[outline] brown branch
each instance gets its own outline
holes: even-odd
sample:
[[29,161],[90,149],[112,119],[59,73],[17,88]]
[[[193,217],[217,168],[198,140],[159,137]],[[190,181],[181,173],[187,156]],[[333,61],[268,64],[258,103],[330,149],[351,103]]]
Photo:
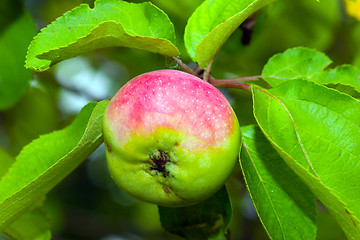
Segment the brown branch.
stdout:
[[233,88],[242,89],[248,91],[250,91],[250,85],[245,83],[239,83],[238,80],[230,79],[216,79],[210,76],[209,80],[208,82],[214,86],[217,87]]
[[[242,82],[247,81],[252,81],[260,79],[262,77],[261,75],[255,76],[241,77],[237,78],[223,79],[216,79],[211,76],[210,73],[211,68],[213,61],[211,61],[208,67],[205,71],[202,79],[208,82],[214,86],[217,87],[233,88],[242,89],[248,91],[250,91],[250,85]],[[179,59],[175,57],[172,57],[173,60],[177,62],[177,64],[187,72],[195,76],[200,77],[198,73],[203,69],[200,69],[197,65],[193,70],[190,68]]]
[[220,81],[233,82],[237,82],[252,81],[258,80],[264,76],[258,75],[257,76],[253,76],[241,77],[237,78],[221,79],[216,79]]

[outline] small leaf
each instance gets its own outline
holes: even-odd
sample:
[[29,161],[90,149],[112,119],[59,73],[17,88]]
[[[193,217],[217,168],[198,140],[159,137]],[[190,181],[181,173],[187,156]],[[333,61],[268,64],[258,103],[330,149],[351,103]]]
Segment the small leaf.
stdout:
[[23,13],[0,35],[0,51],[1,55],[0,62],[0,110],[8,109],[14,105],[19,100],[26,90],[27,86],[33,75],[32,71],[28,70],[23,67],[27,48],[36,32],[35,24],[28,13]]
[[264,66],[262,76],[273,87],[277,86],[287,81],[295,79],[304,79],[329,86],[337,89],[338,90],[353,96],[358,96],[360,92],[360,70],[354,66],[346,65],[339,66],[334,69],[324,70],[332,61],[324,54],[315,50],[302,47],[289,49],[282,53],[277,54],[270,58],[266,65]]
[[72,171],[98,147],[102,142],[102,116],[109,101],[103,101],[98,103],[90,103],[83,108],[73,123],[63,130],[44,135],[35,140],[24,148],[17,157],[15,162],[0,182],[0,231],[6,227],[11,221],[15,219],[31,207],[39,198],[43,196]]
[[274,0],[206,0],[198,7],[188,21],[185,31],[184,40],[187,51],[194,62],[197,62],[201,68],[207,68],[214,56],[229,37],[247,17]]
[[149,2],[138,4],[130,3],[119,0],[96,0],[94,9],[90,9],[87,4],[83,4],[62,16],[42,30],[35,38],[29,48],[26,63],[26,67],[39,71],[44,71],[57,62],[100,48],[117,46],[134,48],[162,54],[168,56],[175,56],[179,55],[179,51],[175,46],[175,38],[174,27],[166,14]]
[[282,53],[277,54],[270,58],[266,64],[263,69],[262,74],[264,78],[270,85],[274,87],[279,85],[289,80],[300,78],[311,80],[310,79],[320,72],[331,63],[331,60],[324,54],[315,50],[302,47],[295,48],[289,49]]
[[335,217],[349,239],[360,239],[360,163],[360,104],[358,100],[339,92],[308,81],[298,79],[286,82],[270,90],[265,90],[258,88],[252,88],[254,103],[254,115],[261,129],[285,161],[309,187]]
[[168,231],[179,236],[189,239],[226,239],[225,237],[227,233],[226,230],[231,218],[231,204],[225,187],[223,187],[209,199],[201,203],[189,207],[171,208],[159,206],[159,213],[162,226]]
[[[360,93],[360,69],[354,66],[348,65],[342,65],[324,72],[321,72],[314,76],[313,80],[318,83],[325,84],[332,84],[334,85],[339,84],[353,88],[353,89],[359,93]],[[342,89],[337,89],[340,90]]]
[[262,222],[271,239],[315,239],[316,235],[316,206],[315,197],[309,189],[295,173],[290,169],[268,141],[257,126],[242,127],[243,146],[242,147],[240,161],[247,186],[255,207]]
[[51,240],[51,235],[49,221],[45,213],[38,210],[34,210],[23,214],[13,222],[5,229],[4,233],[12,239],[15,240]]

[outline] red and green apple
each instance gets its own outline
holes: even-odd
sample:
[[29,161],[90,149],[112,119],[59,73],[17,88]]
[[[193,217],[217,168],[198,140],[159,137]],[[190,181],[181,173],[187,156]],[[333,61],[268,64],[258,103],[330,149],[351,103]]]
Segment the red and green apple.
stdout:
[[104,139],[106,146],[106,155],[110,173],[117,184],[124,192],[145,201],[163,206],[178,207],[190,205],[201,202],[209,197],[222,187],[230,175],[237,161],[241,138],[238,120],[229,103],[219,90],[196,76],[176,70],[161,70],[143,74],[134,78],[122,87],[109,103],[104,116]]

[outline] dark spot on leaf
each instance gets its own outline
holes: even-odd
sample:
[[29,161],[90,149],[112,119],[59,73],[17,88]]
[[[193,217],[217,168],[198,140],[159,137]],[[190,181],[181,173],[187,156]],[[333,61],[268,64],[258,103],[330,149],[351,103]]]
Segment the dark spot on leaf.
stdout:
[[68,30],[71,30],[71,27],[68,27]]

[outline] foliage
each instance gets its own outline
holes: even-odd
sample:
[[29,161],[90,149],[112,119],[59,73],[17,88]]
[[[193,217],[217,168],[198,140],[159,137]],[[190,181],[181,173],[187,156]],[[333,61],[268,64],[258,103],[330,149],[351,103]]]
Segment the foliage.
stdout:
[[[58,201],[63,184],[86,165],[93,174],[94,185],[102,186],[100,201],[95,203],[95,195],[79,197],[79,204],[109,215],[105,223],[116,222],[121,214],[130,214],[131,221],[126,217],[121,223],[106,228],[117,232],[121,225],[142,229],[157,229],[153,215],[159,216],[163,228],[170,233],[167,237],[193,239],[227,239],[232,231],[235,238],[246,235],[247,227],[239,227],[249,207],[239,219],[240,206],[245,202],[244,189],[247,189],[263,228],[270,239],[328,239],[322,230],[322,216],[326,215],[326,224],[341,228],[333,238],[360,239],[360,169],[359,164],[360,144],[360,74],[359,13],[359,0],[319,1],[309,0],[295,2],[288,0],[239,0],[169,1],[155,0],[151,2],[137,1],[107,0],[86,1],[73,9],[74,1],[63,1],[62,16],[50,16],[52,21],[35,36],[35,19],[48,17],[52,6],[57,9],[58,5],[51,1],[40,10],[41,3],[21,7],[21,1],[4,0],[0,5],[0,53],[0,181],[0,233],[14,239],[51,239],[51,231],[56,234],[56,226],[61,227],[59,214],[49,217],[46,211],[52,212],[51,203]],[[232,105],[241,123],[252,123],[242,127],[242,146],[239,150],[239,167],[220,191],[203,203],[185,208],[169,208],[144,205],[114,189],[104,165],[104,154],[102,148],[102,118],[108,102],[106,93],[113,92],[112,86],[124,84],[128,79],[145,71],[171,67],[181,67],[220,88]],[[83,55],[93,69],[81,74],[69,74],[60,82],[61,64],[77,64],[77,55]],[[66,102],[63,110],[60,106],[61,99],[69,102],[70,96],[81,98],[81,111],[74,116],[68,113],[73,104]],[[88,236],[73,234],[78,238],[99,239],[105,236],[94,234],[90,228]],[[83,78],[95,80],[88,84],[80,83]],[[94,85],[92,90],[85,90],[89,85]],[[49,219],[56,223],[50,228]],[[158,239],[160,235],[154,234],[151,238]],[[74,191],[81,193],[82,186]]]
[[211,197],[203,202],[189,207],[173,208],[159,206],[160,219],[163,227],[170,232],[178,235],[187,239],[220,239],[229,234],[226,230],[231,218],[231,205],[225,186]]
[[243,136],[243,145],[240,159],[246,183],[255,206],[264,225],[269,235],[273,239],[315,239],[316,235],[316,204],[314,195],[295,173],[291,170],[262,133],[258,126],[250,125],[242,128]]
[[61,180],[67,175],[83,160],[102,143],[102,119],[103,113],[107,105],[107,101],[98,103],[90,103],[84,107],[72,124],[65,129],[42,136],[26,146],[20,153],[0,182],[0,208],[2,209],[0,219],[0,229],[4,229],[12,220],[27,210],[33,205]]
[[[35,26],[28,13],[23,13],[22,16],[12,23],[0,36],[0,51],[2,55],[0,59],[0,69],[2,70],[0,74],[0,110],[8,109],[16,103],[25,92],[33,73],[30,71],[23,68],[26,51],[28,46],[28,42],[32,39],[36,32]],[[23,33],[19,37],[18,29],[24,29]]]

